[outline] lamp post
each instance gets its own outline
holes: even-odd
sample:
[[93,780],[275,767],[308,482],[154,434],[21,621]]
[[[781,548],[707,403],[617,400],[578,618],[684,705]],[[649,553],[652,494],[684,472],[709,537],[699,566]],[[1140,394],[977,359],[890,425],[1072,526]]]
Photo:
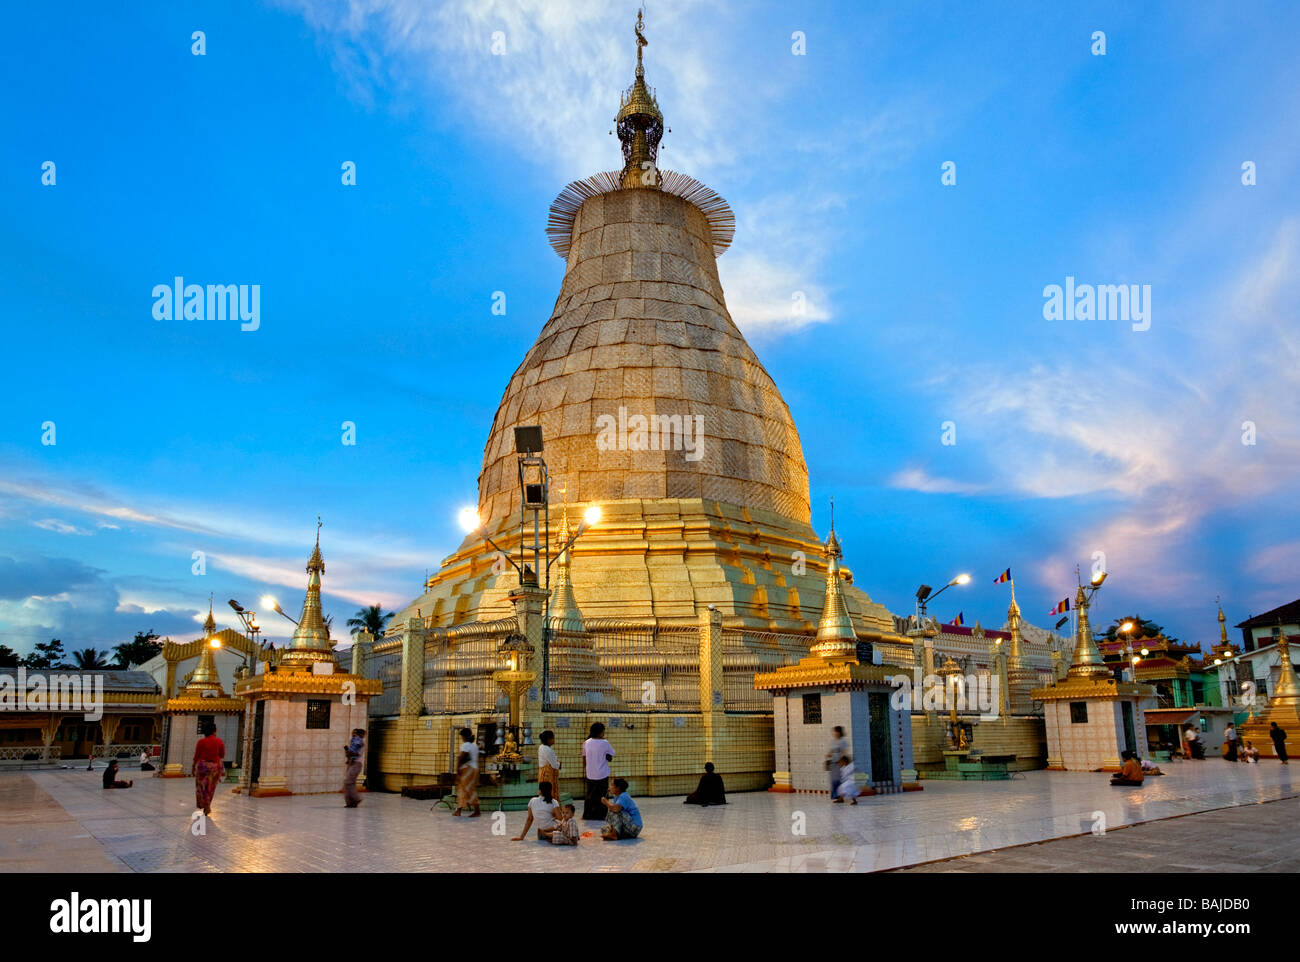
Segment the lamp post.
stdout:
[[[245,792],[249,788],[251,772],[252,731],[253,725],[247,709],[244,714],[241,759],[241,769],[240,786]],[[256,635],[262,630],[256,621],[256,612],[244,609],[235,599],[230,599],[228,603],[243,623],[252,644],[253,651],[260,653]],[[249,658],[250,664],[248,666],[253,673],[257,670]]]
[[927,612],[928,603],[932,601],[949,588],[958,585],[966,585],[970,580],[970,575],[964,573],[956,576],[937,591],[932,592],[930,585],[923,584],[917,589],[916,596],[918,621],[923,623]]
[[[549,612],[550,606],[549,575],[552,565],[571,548],[576,541],[592,526],[600,522],[603,510],[597,505],[591,505],[586,510],[576,532],[551,556],[549,548],[540,560],[547,589],[543,618],[542,673],[543,704],[547,701],[549,694]],[[510,562],[517,572],[520,585],[536,583],[536,568],[531,579],[526,575],[527,565],[521,567],[499,546],[490,537],[475,508],[466,506],[459,513],[460,524],[466,532],[481,538]]]

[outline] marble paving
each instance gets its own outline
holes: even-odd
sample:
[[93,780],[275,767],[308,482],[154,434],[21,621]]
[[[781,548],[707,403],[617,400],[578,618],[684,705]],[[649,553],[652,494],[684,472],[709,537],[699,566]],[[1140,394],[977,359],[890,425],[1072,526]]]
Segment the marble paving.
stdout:
[[[385,793],[368,794],[360,809],[347,810],[339,794],[250,800],[221,788],[204,835],[191,834],[192,782],[182,779],[137,778],[134,789],[104,792],[98,774],[76,769],[0,775],[0,871],[273,872],[544,872],[684,872],[865,872],[896,868],[1089,833],[1100,810],[1109,828],[1300,796],[1300,779],[1278,763],[1235,764],[1214,760],[1170,763],[1167,776],[1148,779],[1142,789],[1111,788],[1106,775],[1034,771],[1009,782],[927,782],[925,791],[863,798],[857,806],[831,805],[825,796],[734,793],[727,807],[684,807],[680,797],[639,799],[646,826],[640,839],[615,843],[585,837],[576,849],[510,840],[522,827],[524,813],[455,818],[428,803]],[[600,823],[583,823],[595,833]]]

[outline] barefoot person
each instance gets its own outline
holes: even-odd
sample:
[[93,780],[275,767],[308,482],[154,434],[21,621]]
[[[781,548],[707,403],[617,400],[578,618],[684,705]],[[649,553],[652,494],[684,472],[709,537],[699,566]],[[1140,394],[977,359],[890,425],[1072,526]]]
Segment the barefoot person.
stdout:
[[608,812],[605,825],[601,837],[605,840],[615,840],[636,838],[642,829],[642,818],[638,808],[628,792],[628,782],[622,778],[615,778],[613,783],[616,794],[601,799]]
[[1141,786],[1143,782],[1144,772],[1134,753],[1130,750],[1124,750],[1121,754],[1123,762],[1120,772],[1114,775],[1109,783],[1113,786]]
[[558,809],[559,815],[556,825],[550,836],[551,845],[560,845],[577,846],[580,835],[580,829],[577,823],[576,807],[570,802]]
[[111,759],[102,777],[102,784],[104,789],[126,789],[133,787],[133,781],[123,781],[117,779],[118,769],[118,762]]
[[687,796],[683,803],[705,806],[712,805],[727,805],[724,784],[720,775],[716,774],[713,762],[706,762],[705,767],[705,772],[701,777],[696,790]]
[[538,840],[549,840],[551,834],[556,828],[560,814],[557,800],[552,795],[550,782],[543,781],[538,784],[539,794],[531,799],[528,804],[526,821],[520,835],[512,839],[516,841],[523,841],[527,836],[530,828],[536,823]]
[[196,808],[201,809],[205,816],[211,814],[211,806],[216,788],[224,771],[224,743],[216,734],[217,729],[214,723],[209,721],[204,724],[202,730],[204,737],[197,742],[192,761],[192,769],[195,782]]
[[471,817],[481,816],[480,803],[477,790],[479,773],[479,749],[474,740],[474,732],[468,728],[462,728],[459,733],[462,740],[457,761],[456,788],[457,792],[457,807],[452,815],[459,816],[464,809],[470,806],[473,810]]
[[589,737],[583,744],[582,748],[586,786],[583,815],[583,820],[604,820],[606,816],[602,804],[608,790],[610,770],[609,763],[614,756],[614,749],[604,738],[605,726],[598,722],[591,725]]
[[538,751],[539,783],[550,783],[552,796],[558,800],[560,796],[559,775],[561,764],[553,747],[555,738],[554,732],[548,729],[542,732]]
[[343,786],[346,807],[351,808],[357,807],[361,803],[362,799],[357,788],[357,781],[361,773],[363,765],[362,760],[363,756],[365,729],[353,729],[351,740],[345,747],[345,776]]

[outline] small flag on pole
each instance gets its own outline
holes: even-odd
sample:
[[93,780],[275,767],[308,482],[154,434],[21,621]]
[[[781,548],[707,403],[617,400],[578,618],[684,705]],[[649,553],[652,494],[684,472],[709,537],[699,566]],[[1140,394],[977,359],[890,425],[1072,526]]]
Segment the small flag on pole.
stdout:
[[964,626],[964,612],[959,612],[957,616],[953,620],[950,624],[956,626]]
[[1062,614],[1070,610],[1070,603],[1068,597],[1059,602],[1050,612],[1052,616]]
[[996,584],[1005,583],[1011,581],[1011,569],[1007,568],[994,582]]

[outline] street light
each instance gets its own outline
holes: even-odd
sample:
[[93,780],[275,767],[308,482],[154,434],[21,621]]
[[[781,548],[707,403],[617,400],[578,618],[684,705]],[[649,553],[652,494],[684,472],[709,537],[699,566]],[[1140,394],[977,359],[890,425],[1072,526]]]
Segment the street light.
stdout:
[[956,576],[937,591],[932,593],[929,585],[921,584],[916,593],[918,613],[918,620],[923,624],[928,604],[949,588],[958,585],[965,585],[971,580],[969,574],[964,573]]
[[298,622],[286,613],[281,607],[276,599],[273,596],[267,595],[262,598],[263,607],[270,608],[281,615],[292,623],[297,626]]

